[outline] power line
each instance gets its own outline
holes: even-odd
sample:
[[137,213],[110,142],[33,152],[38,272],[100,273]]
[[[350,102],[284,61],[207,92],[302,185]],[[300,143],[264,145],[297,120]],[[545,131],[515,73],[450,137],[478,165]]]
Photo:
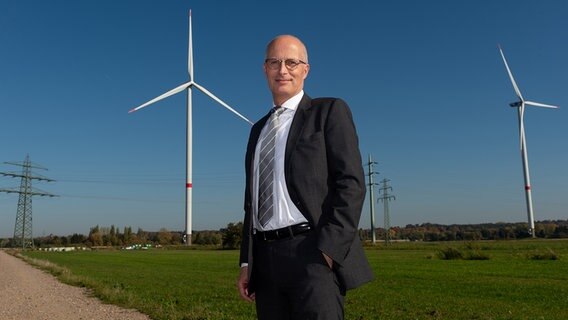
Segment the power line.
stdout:
[[[78,175],[65,175],[58,179],[58,182],[71,183],[105,184],[128,185],[134,184],[139,185],[173,184],[184,183],[185,179],[179,175],[165,174],[132,174],[128,175],[122,174],[114,174],[110,176],[102,176],[101,174],[91,175],[80,174]],[[240,174],[232,173],[222,173],[204,174],[196,175],[197,178],[202,181],[200,184],[209,183],[217,185],[219,183],[226,183],[241,182],[243,179]]]
[[61,197],[70,198],[88,199],[99,200],[105,200],[120,201],[133,202],[140,203],[138,202],[155,203],[178,203],[181,201],[171,200],[160,200],[156,199],[138,198],[115,197],[109,196],[89,196],[77,195],[61,194]]

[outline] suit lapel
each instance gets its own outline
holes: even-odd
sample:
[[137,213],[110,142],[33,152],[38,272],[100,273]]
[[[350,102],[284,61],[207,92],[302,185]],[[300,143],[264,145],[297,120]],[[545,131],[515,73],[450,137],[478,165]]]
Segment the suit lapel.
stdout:
[[288,136],[286,145],[285,156],[285,175],[288,176],[289,165],[289,161],[298,140],[303,129],[307,111],[311,106],[311,98],[305,93],[299,104],[293,119]]
[[[251,193],[253,189],[253,181],[252,177],[254,170],[254,162],[256,146],[257,146],[261,131],[269,117],[271,113],[269,113],[263,117],[254,124],[250,135],[248,144],[247,148],[247,156],[246,163],[248,167],[248,186]],[[250,200],[252,200],[252,195],[250,195]]]
[[264,126],[270,115],[270,112],[267,114],[262,118],[256,122],[252,130],[250,139],[251,143],[250,147],[253,152],[252,154],[254,158],[254,151],[256,148],[260,134]]

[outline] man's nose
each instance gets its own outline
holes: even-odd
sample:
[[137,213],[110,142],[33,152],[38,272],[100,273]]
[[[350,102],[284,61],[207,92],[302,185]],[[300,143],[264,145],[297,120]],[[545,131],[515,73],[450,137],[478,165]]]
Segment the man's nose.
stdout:
[[279,73],[287,73],[288,71],[288,70],[285,64],[285,61],[284,60],[280,62]]

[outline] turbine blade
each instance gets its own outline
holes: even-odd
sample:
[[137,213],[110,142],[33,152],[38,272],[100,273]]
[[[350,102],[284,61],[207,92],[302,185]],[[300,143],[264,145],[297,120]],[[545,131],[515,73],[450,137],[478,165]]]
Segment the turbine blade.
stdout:
[[518,87],[515,81],[511,71],[509,67],[503,52],[500,46],[498,46],[501,55],[504,63],[506,67],[508,74],[513,85],[515,91],[520,100],[524,100]]
[[232,108],[220,99],[218,98],[206,89],[196,83],[193,83],[194,86],[201,91],[210,97],[229,110],[250,124],[252,125],[255,124],[248,119]]
[[137,107],[130,110],[129,113],[131,113],[139,110],[145,107],[158,101],[180,92],[184,90],[193,84],[193,83],[194,82],[190,81],[188,82],[183,84],[159,96]]
[[556,109],[560,107],[552,105],[551,105],[539,103],[538,102],[526,101],[525,100],[525,104],[533,106],[548,108],[551,108]]
[[193,56],[192,35],[192,13],[190,9],[189,14],[189,34],[188,55],[188,72],[190,79],[188,80],[192,81],[194,80],[193,75]]

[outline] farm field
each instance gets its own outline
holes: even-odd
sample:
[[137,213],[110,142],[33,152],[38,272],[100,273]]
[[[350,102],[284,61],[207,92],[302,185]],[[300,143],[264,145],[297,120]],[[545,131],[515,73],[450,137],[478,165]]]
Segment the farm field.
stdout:
[[[346,300],[346,319],[360,320],[375,319],[566,319],[568,314],[568,240],[521,240],[494,242],[395,243],[386,247],[381,244],[368,248],[366,252],[377,278],[373,282],[348,293]],[[31,262],[49,270],[65,282],[91,288],[94,295],[106,302],[140,310],[155,319],[255,319],[254,305],[239,300],[235,284],[238,271],[238,251],[212,250],[180,250],[153,249],[141,251],[105,251],[59,252],[26,251],[23,256]],[[445,252],[452,247],[466,256],[481,257],[487,260],[444,260],[439,258],[439,252]]]

